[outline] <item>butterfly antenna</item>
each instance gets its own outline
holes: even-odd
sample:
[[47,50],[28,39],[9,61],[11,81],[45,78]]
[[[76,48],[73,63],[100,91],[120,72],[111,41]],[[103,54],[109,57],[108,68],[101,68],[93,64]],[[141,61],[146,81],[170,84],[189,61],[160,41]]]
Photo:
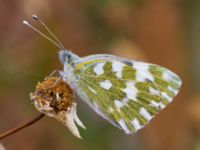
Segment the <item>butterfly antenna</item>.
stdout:
[[28,21],[24,20],[23,19],[23,24],[27,25],[29,27],[36,32],[46,39],[48,40],[55,45],[60,49],[63,49],[63,47],[58,43],[52,39],[50,38],[39,30],[29,23]]
[[56,42],[57,40],[57,42],[63,50],[64,49],[65,49],[63,45],[60,41],[53,33],[48,27],[38,16],[34,15],[32,17],[34,20],[39,22],[47,31],[54,39]]

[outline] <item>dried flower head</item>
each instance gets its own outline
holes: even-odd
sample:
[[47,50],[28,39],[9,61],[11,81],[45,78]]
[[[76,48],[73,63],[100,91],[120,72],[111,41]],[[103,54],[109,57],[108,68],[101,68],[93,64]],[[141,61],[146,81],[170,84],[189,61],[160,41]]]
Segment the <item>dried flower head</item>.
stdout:
[[35,92],[30,94],[31,99],[34,101],[34,104],[37,110],[45,114],[50,117],[53,117],[60,121],[69,128],[72,133],[76,136],[80,138],[81,138],[77,127],[74,122],[74,121],[80,126],[85,129],[84,125],[82,123],[79,119],[76,113],[76,104],[74,101],[74,95],[73,91],[67,83],[65,83],[61,78],[51,76],[46,78],[43,82],[39,82],[36,86]]

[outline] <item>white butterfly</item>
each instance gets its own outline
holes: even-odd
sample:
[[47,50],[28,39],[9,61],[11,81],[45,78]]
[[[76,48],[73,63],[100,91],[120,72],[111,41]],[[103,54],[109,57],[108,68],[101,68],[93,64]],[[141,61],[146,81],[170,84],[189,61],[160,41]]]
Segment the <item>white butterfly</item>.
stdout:
[[[170,103],[177,94],[181,85],[181,79],[176,74],[165,68],[152,64],[140,62],[106,54],[100,54],[88,56],[82,58],[71,52],[66,50],[63,46],[41,20],[39,20],[37,16],[33,16],[33,18],[41,23],[46,28],[56,41],[54,41],[33,27],[26,20],[24,23],[58,46],[61,50],[59,53],[60,62],[64,65],[64,70],[60,72],[62,78],[75,92],[79,96],[96,112],[115,126],[123,130],[127,134],[134,133],[143,127],[162,109]],[[80,137],[80,135],[74,121],[83,128],[85,128],[82,122],[78,118],[76,114],[76,104],[73,102],[72,109],[65,112],[66,119],[65,126],[66,124],[75,136]],[[46,111],[50,108],[45,107]],[[51,113],[47,115],[51,116]]]

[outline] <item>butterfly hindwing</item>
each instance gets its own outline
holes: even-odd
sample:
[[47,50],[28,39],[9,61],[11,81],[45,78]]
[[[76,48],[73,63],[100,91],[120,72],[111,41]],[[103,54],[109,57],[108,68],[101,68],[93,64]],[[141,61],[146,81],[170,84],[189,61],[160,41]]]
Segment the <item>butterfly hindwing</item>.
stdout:
[[103,55],[97,55],[93,56],[90,56],[84,59],[76,65],[75,70],[75,74],[79,75],[79,87],[77,90],[79,95],[99,114],[116,126],[124,130],[128,134],[135,132],[141,128],[149,122],[155,115],[159,110],[163,109],[166,105],[172,101],[173,97],[177,94],[181,84],[180,78],[172,72],[162,67],[156,65],[128,60],[117,57],[110,55],[106,57]]

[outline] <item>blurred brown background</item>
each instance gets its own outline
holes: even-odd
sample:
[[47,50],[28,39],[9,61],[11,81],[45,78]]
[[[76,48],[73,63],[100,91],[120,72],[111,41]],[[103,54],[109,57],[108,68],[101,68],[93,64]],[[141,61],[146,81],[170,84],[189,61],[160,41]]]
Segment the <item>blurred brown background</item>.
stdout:
[[200,0],[87,0],[83,1],[79,0],[52,1],[48,0],[0,0],[0,133],[36,116],[38,113],[33,106],[29,98],[29,93],[34,90],[34,87],[38,81],[42,81],[44,77],[50,74],[53,70],[62,68],[57,55],[58,49],[46,40],[22,24],[21,21],[24,19],[31,21],[37,28],[42,29],[40,25],[31,20],[31,14],[37,14],[49,26],[66,47],[81,56],[99,53],[107,53],[121,56],[133,59],[155,63],[167,67],[180,75],[183,80],[183,85],[179,95],[175,98],[174,102],[159,114],[148,126],[137,133],[129,136],[125,134],[105,121],[89,108],[85,103],[78,99],[78,112],[79,116],[87,128],[86,132],[80,129],[84,140],[80,140],[75,137],[60,123],[53,119],[46,117],[34,125],[20,132],[1,141],[8,150],[42,150],[46,149],[51,150],[130,150],[200,150],[200,61]]

